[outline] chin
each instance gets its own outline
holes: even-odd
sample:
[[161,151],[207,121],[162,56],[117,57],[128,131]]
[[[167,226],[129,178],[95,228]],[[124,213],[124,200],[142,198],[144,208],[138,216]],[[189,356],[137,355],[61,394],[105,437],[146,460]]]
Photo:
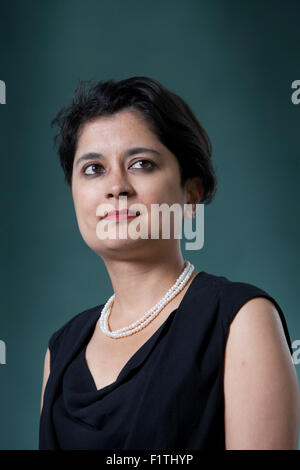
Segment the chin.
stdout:
[[150,240],[140,238],[135,240],[129,238],[125,239],[121,239],[117,238],[118,239],[107,239],[94,241],[93,246],[89,245],[91,249],[92,249],[101,256],[111,252],[120,252],[118,253],[124,252],[133,253],[134,250],[142,247],[145,251],[147,248],[147,243]]

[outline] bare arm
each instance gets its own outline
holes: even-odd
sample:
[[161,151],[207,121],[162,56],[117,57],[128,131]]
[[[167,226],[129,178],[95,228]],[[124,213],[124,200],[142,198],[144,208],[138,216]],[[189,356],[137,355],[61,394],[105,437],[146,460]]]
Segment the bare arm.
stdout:
[[44,393],[45,389],[48,379],[50,372],[50,352],[48,347],[45,355],[44,364],[43,382],[42,384],[41,403],[40,412],[42,412],[43,404]]
[[273,450],[296,450],[298,446],[298,437],[300,418],[300,403],[299,388],[296,371],[286,341],[281,321],[277,310],[272,302],[265,298],[261,297],[249,300],[238,312],[231,324],[225,352],[224,379],[225,423],[226,449]]

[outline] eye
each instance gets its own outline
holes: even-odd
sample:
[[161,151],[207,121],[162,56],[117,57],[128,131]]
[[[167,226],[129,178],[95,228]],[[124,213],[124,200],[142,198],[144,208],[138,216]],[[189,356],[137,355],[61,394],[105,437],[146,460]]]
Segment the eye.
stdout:
[[[87,165],[83,170],[83,173],[86,175],[91,175],[95,174],[95,172],[91,170],[93,167],[96,168],[100,168],[103,166],[96,163],[95,163]],[[96,171],[96,173],[101,173],[100,172],[100,171]]]
[[143,168],[136,168],[139,169],[146,169],[144,170],[152,169],[154,166],[153,162],[152,162],[149,160],[144,159],[142,160],[136,161],[132,166],[131,164],[131,168],[133,165],[137,165],[135,164],[140,163],[144,164],[145,163],[149,165]]
[[[104,168],[103,167],[102,165],[97,163],[93,163],[84,167],[82,171],[85,176],[91,176],[97,174],[101,174],[104,172],[100,170]],[[141,164],[144,166],[139,168],[135,168],[133,169],[144,170],[151,170],[154,168],[155,164],[149,160],[144,159],[135,162],[130,166],[132,167],[137,164]],[[145,164],[147,165],[145,167],[144,163]]]

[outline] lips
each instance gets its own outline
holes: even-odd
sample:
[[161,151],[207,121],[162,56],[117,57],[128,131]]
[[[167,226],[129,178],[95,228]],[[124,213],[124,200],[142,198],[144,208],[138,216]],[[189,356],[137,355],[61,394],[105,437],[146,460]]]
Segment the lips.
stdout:
[[102,218],[111,218],[128,217],[135,217],[141,214],[140,213],[139,211],[134,212],[127,209],[123,209],[125,210],[116,211],[118,210],[108,212],[108,213],[106,212]]

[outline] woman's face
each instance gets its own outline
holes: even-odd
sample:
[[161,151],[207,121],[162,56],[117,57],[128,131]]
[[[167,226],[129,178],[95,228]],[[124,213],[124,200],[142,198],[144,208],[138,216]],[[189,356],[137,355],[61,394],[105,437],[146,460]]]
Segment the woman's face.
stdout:
[[[180,185],[180,175],[179,164],[175,156],[163,145],[152,131],[140,113],[133,109],[123,110],[112,116],[96,118],[92,121],[85,123],[80,134],[74,159],[72,179],[72,192],[77,220],[82,237],[90,248],[103,257],[127,251],[131,256],[148,248],[159,246],[163,242],[160,238],[151,241],[151,205],[164,203],[170,206],[175,203],[179,203],[182,207],[186,201],[186,196]],[[127,196],[126,206],[129,210],[132,204],[143,204],[144,209],[139,216],[132,219],[116,220],[101,219],[105,213],[105,205],[109,204],[113,206],[108,210],[119,210],[123,208],[120,201],[120,196]],[[147,227],[148,238],[131,239],[128,231],[131,223],[142,222],[142,217],[144,222],[147,220]],[[99,229],[105,222],[108,235],[106,239],[99,238]],[[119,231],[117,238],[110,237],[117,223]]]

